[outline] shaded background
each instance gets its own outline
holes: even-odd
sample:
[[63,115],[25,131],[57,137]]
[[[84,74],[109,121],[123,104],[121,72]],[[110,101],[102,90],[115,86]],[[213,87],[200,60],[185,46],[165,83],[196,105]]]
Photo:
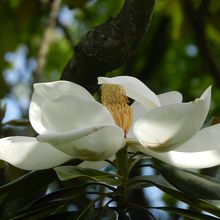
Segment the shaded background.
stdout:
[[[65,66],[72,55],[74,46],[78,43],[88,30],[104,22],[117,14],[124,2],[123,0],[113,0],[109,1],[97,0],[67,0],[59,1],[52,9],[53,1],[45,0],[34,0],[30,1],[18,0],[0,0],[0,68],[1,72],[0,79],[0,97],[3,103],[7,102],[6,120],[27,117],[27,110],[33,83],[37,82],[58,80]],[[184,100],[188,101],[200,96],[201,92],[211,84],[213,85],[213,95],[211,112],[217,116],[219,115],[219,106],[220,66],[219,62],[220,56],[220,4],[218,0],[203,1],[199,0],[164,0],[157,1],[150,27],[143,41],[135,54],[124,67],[106,74],[110,76],[123,74],[136,76],[147,84],[151,89],[157,93],[165,92],[171,90],[178,90],[184,94]],[[88,85],[92,87],[97,85]]]
[[[6,105],[5,116],[2,123],[15,119],[27,119],[29,101],[31,96],[33,83],[40,82],[58,80],[63,70],[73,53],[74,46],[79,42],[89,29],[103,23],[119,12],[124,2],[123,0],[65,0],[61,1],[37,0],[28,1],[22,0],[0,0],[0,98],[3,112]],[[151,24],[148,31],[134,56],[121,68],[107,73],[108,76],[125,75],[132,75],[140,79],[157,94],[172,90],[178,90],[184,95],[184,101],[190,101],[199,96],[209,85],[213,85],[212,96],[212,103],[209,116],[220,116],[220,7],[220,0],[161,0],[156,2]],[[30,126],[16,127],[7,125],[3,127],[4,136],[25,134],[31,136],[35,133]],[[98,85],[87,85],[90,88],[98,90]],[[164,201],[169,203],[176,202],[165,198]],[[9,179],[17,177],[15,171]],[[155,192],[154,198],[162,195]]]

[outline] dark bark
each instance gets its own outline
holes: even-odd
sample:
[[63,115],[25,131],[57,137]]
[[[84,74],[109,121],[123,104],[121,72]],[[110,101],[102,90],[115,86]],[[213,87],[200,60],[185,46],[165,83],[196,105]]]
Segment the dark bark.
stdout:
[[136,51],[141,42],[148,27],[152,14],[153,9],[155,2],[154,0],[126,0],[125,3],[120,12],[116,17],[111,19],[105,23],[98,26],[88,32],[85,36],[76,46],[74,50],[74,55],[65,68],[61,77],[61,79],[78,83],[93,92],[97,83],[97,77],[107,72],[118,68],[124,65]]

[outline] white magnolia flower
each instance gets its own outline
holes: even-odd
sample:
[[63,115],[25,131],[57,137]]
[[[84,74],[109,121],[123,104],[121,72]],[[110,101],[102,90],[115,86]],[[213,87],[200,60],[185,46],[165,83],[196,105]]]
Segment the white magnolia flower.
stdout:
[[[127,135],[128,138],[133,138],[134,140],[127,140],[127,144],[131,143],[132,148],[177,167],[193,169],[196,168],[204,168],[214,166],[220,164],[220,124],[201,129],[209,110],[211,97],[211,87],[207,88],[201,97],[192,102],[182,103],[182,95],[178,92],[174,91],[162,94],[157,96],[151,91],[141,82],[133,77],[120,76],[112,78],[99,77],[99,84],[113,84],[121,86],[125,91],[127,96],[135,100],[131,106],[134,116],[133,124]],[[138,141],[134,141],[136,137]]]
[[124,137],[124,131],[115,124],[111,114],[105,106],[96,101],[90,93],[85,89],[77,84],[66,81],[57,81],[48,83],[38,83],[34,85],[34,90],[30,104],[29,115],[31,124],[37,133],[40,134],[37,138],[14,136],[0,139],[0,159],[7,161],[13,165],[23,169],[32,170],[44,169],[56,166],[65,162],[73,158],[78,158],[83,160],[94,161],[104,160],[115,154],[125,144]]
[[[214,126],[198,131],[201,127],[207,115],[210,103],[211,89],[209,88],[203,93],[201,97],[193,102],[186,103],[182,103],[182,97],[180,93],[176,92],[165,93],[158,96],[154,93],[136,78],[125,76],[111,78],[99,77],[99,84],[102,84],[102,104],[96,101],[89,92],[77,84],[65,81],[60,81],[48,83],[39,83],[34,85],[34,92],[31,100],[29,114],[31,123],[33,127],[39,135],[37,138],[27,137],[9,137],[0,139],[0,159],[4,160],[20,168],[31,170],[44,169],[56,166],[67,161],[72,158],[79,158],[88,161],[98,161],[103,160],[113,155],[120,149],[125,146],[125,142],[130,143],[130,138],[137,138],[138,144],[132,145],[135,149],[145,153],[176,166],[182,167],[197,168],[212,166],[219,164],[220,150],[218,142],[218,133],[220,129],[218,125]],[[129,107],[127,97],[131,98],[136,101]]]

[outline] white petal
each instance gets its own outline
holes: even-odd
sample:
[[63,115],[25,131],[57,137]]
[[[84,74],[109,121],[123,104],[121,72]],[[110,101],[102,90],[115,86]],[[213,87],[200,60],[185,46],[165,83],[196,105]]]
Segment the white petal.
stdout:
[[220,164],[220,124],[218,124],[201,130],[192,138],[181,146],[174,150],[166,153],[158,153],[150,150],[142,146],[139,146],[135,149],[152,156],[167,163],[177,167],[189,169],[200,169],[215,166]]
[[61,80],[59,81],[50,82],[44,83],[38,83],[34,84],[34,91],[33,95],[39,96],[41,98],[45,98],[47,97],[49,99],[56,99],[64,95],[73,95],[82,96],[85,98],[91,99],[91,100],[95,99],[93,97],[86,89],[79,85],[75,83],[67,81]]
[[68,142],[71,142],[78,139],[89,135],[93,133],[106,127],[106,125],[103,125],[99,126],[95,126],[83,128],[77,129],[72,130],[64,132],[47,132],[40,135],[38,135],[37,139],[41,142],[46,142],[50,143],[54,145],[58,144],[60,145],[64,144]]
[[61,164],[73,158],[56,149],[50,145],[46,143],[40,143],[35,139],[37,138],[29,137],[14,136],[0,139],[0,159],[6,161],[11,164],[19,168],[27,170],[38,170],[51,168]]
[[[131,106],[133,113],[133,122],[131,127],[127,135],[128,138],[134,138],[135,136],[133,132],[133,127],[135,122],[139,119],[147,115],[151,109],[152,108],[148,108],[147,110],[146,106],[144,106],[138,102],[136,101],[134,101]],[[158,95],[158,97],[162,106],[167,105],[179,103],[183,102],[182,101],[182,97],[181,93],[180,93],[176,91],[172,91],[170,92],[169,92]]]
[[128,76],[119,76],[117,77],[110,78],[104,77],[98,77],[98,84],[114,84],[122,86],[125,91],[127,96],[139,102],[143,105],[148,109],[151,108],[151,109],[157,106],[160,106],[160,102],[156,94],[152,91],[143,83],[141,81],[134,77]]
[[176,151],[185,152],[197,152],[213,150],[220,150],[220,124],[215,124],[217,125],[213,125],[200,130],[192,138],[176,149],[175,148]]
[[173,91],[164,93],[158,95],[158,97],[162,106],[167,105],[175,104],[180,103],[182,103],[182,98],[183,100],[182,94],[176,91]]
[[32,115],[31,117],[34,123],[31,123],[36,131],[41,134],[47,131],[66,131],[95,125],[106,124],[110,124],[114,125],[115,124],[111,114],[104,106],[97,102],[93,98],[93,100],[88,99],[81,96],[68,96],[64,95],[54,100],[47,99],[41,100],[40,107],[34,108],[33,101],[32,104],[32,110],[31,108]]
[[[52,133],[48,135],[46,134],[38,136],[38,140],[42,141],[46,141],[51,144],[58,149],[69,155],[83,160],[94,161],[99,160],[103,160],[111,156],[117,152],[120,148],[124,146],[124,132],[120,127],[107,125],[99,128],[95,127],[94,128],[93,132],[90,132],[86,135],[80,136],[80,132],[78,130],[74,130],[70,132],[56,133]],[[78,138],[75,137],[79,134]],[[77,135],[74,134],[77,131]]]
[[146,116],[140,119],[135,123],[134,128],[134,133],[137,138],[143,146],[147,146],[152,148],[152,150],[163,151],[167,151],[175,148],[189,139],[199,130],[204,122],[210,106],[211,88],[209,87],[203,94],[200,98],[192,102],[163,106],[152,111]]
[[131,106],[133,113],[133,121],[131,126],[127,134],[127,137],[130,138],[134,138],[135,136],[133,132],[133,127],[135,122],[139,119],[147,115],[145,114],[148,114],[149,110],[150,109],[147,109],[142,105],[138,102],[136,101],[134,101]]
[[79,85],[71,82],[65,81],[55,81],[57,82],[41,83],[34,84],[34,90],[30,104],[29,113],[30,120],[32,125],[37,132],[40,133],[44,132],[48,130],[47,125],[43,119],[42,106],[47,100],[54,101],[60,98],[62,99],[63,96],[81,96],[90,100],[94,100],[93,96],[85,89]]

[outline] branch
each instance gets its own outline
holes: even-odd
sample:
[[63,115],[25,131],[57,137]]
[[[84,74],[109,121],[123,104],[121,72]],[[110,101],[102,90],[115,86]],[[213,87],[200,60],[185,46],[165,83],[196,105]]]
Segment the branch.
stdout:
[[209,0],[205,0],[201,1],[201,3],[198,9],[193,9],[193,5],[191,0],[183,0],[183,2],[186,14],[187,14],[194,32],[195,38],[196,43],[199,49],[200,54],[206,69],[212,75],[215,80],[219,88],[220,86],[220,71],[212,55],[207,43],[205,28],[207,11],[210,2]]
[[62,24],[62,21],[61,23],[57,17],[56,21],[56,25],[60,28],[61,28],[67,41],[69,42],[70,47],[74,50],[75,43],[73,38],[66,25]]
[[74,57],[69,61],[64,70],[61,79],[72,81],[80,84],[88,89],[94,91],[89,86],[95,85],[98,76],[122,66],[127,62],[137,49],[144,36],[144,34],[148,27],[152,14],[155,0],[126,0],[124,5],[117,17],[111,19],[105,23],[100,25],[89,31],[83,39],[76,46],[74,52]]
[[52,42],[53,32],[56,22],[56,18],[60,7],[61,1],[62,0],[53,0],[50,4],[50,10],[47,25],[45,29],[45,31],[42,38],[40,47],[37,59],[37,67],[34,73],[35,81],[41,81],[40,79],[44,76],[42,76],[45,66],[46,62],[46,58],[48,53],[51,42]]

